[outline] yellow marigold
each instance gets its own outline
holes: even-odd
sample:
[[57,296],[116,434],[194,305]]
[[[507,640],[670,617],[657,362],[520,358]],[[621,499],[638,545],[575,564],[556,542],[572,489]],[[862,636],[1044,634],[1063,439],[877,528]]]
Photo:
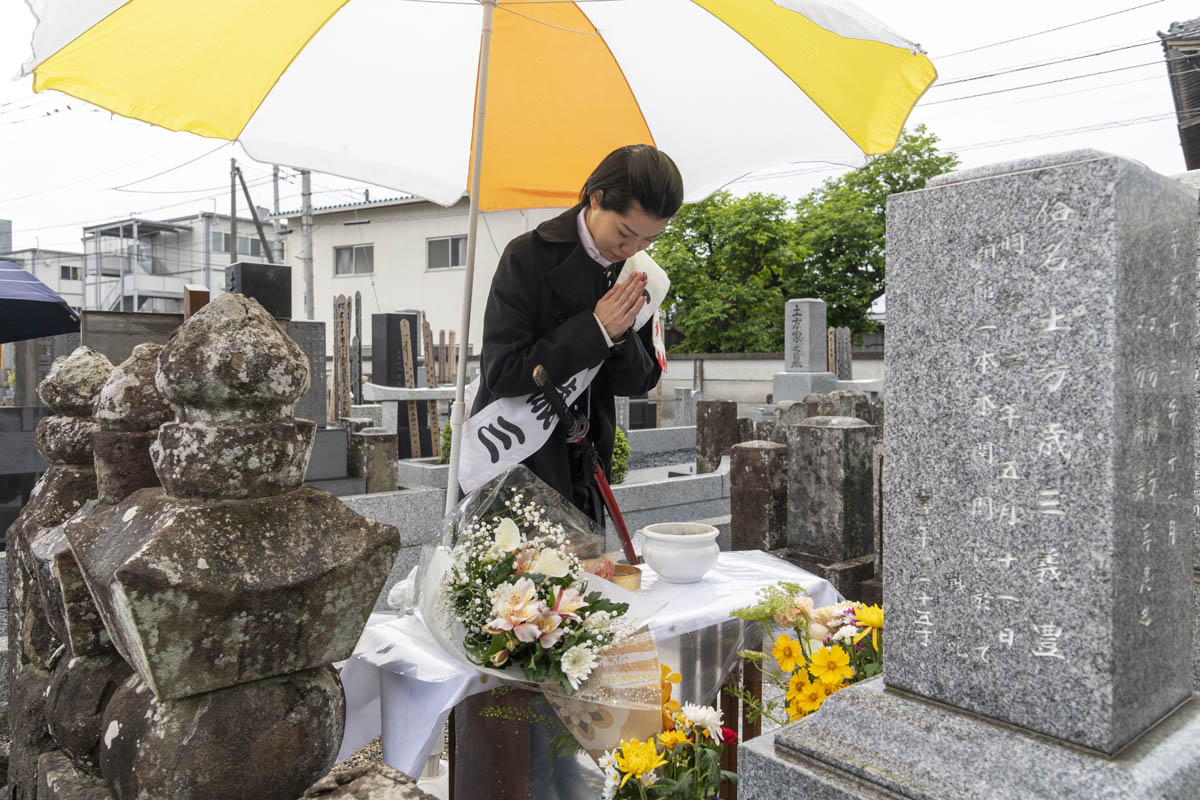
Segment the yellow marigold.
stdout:
[[631,776],[640,779],[647,773],[666,763],[664,755],[659,753],[654,742],[649,740],[643,743],[638,738],[622,741],[620,749],[614,754],[618,769],[624,774],[621,783],[622,788]]
[[789,698],[786,707],[786,711],[789,723],[803,717],[807,713],[802,707],[799,695]]
[[815,711],[822,705],[827,695],[818,682],[808,684],[797,694],[795,704],[804,714],[810,713]]
[[665,748],[670,749],[677,745],[685,743],[689,740],[686,732],[679,730],[673,730],[660,733],[656,737],[659,743]]
[[790,637],[785,633],[776,638],[772,654],[783,671],[791,672],[804,663],[804,656],[801,644]]
[[831,647],[823,647],[813,653],[808,667],[814,678],[828,685],[839,685],[845,680],[850,680],[853,676],[853,668],[849,667],[849,656],[841,646],[835,645]]
[[857,625],[864,628],[853,640],[856,644],[870,632],[873,646],[878,653],[879,651],[878,636],[883,627],[884,617],[884,611],[879,605],[865,605],[855,608],[855,617]]

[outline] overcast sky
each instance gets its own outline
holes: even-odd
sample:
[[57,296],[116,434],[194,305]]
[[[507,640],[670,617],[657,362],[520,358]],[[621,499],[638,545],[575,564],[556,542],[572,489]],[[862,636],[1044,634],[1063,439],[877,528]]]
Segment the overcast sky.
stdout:
[[[1118,153],[1170,175],[1184,170],[1158,32],[1200,14],[1195,0],[1009,0],[999,3],[886,0],[860,0],[857,4],[926,49],[940,77],[915,110],[909,124],[924,123],[969,166],[1083,147]],[[32,94],[30,78],[7,82],[27,56],[34,20],[22,1],[5,0],[0,7],[0,218],[13,220],[15,246],[79,251],[82,225],[134,215],[161,219],[208,209],[228,213],[229,157],[239,158],[258,204],[272,205],[271,166],[249,161],[238,147],[119,118],[53,92]],[[764,191],[798,197],[837,171],[810,166],[778,166],[729,187],[734,192]],[[364,185],[325,175],[313,175],[317,206],[361,200]],[[288,169],[280,190],[283,210],[299,207],[299,180]],[[388,190],[373,188],[373,199],[392,194]]]

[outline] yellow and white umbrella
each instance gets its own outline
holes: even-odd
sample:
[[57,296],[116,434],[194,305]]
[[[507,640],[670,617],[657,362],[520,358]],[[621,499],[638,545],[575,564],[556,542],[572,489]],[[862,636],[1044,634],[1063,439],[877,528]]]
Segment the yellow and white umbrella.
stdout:
[[[624,144],[652,143],[672,156],[683,175],[687,201],[696,201],[755,169],[799,162],[861,163],[862,155],[889,152],[914,104],[937,76],[921,50],[857,7],[837,0],[300,0],[29,0],[38,21],[24,74],[33,73],[35,90],[54,89],[122,115],[208,137],[239,141],[252,158],[385,185],[449,206],[473,186],[461,338],[467,342],[478,210],[571,206],[585,178],[604,155]],[[462,358],[453,423],[461,425],[466,360]],[[452,472],[456,471],[459,437],[455,436]]]

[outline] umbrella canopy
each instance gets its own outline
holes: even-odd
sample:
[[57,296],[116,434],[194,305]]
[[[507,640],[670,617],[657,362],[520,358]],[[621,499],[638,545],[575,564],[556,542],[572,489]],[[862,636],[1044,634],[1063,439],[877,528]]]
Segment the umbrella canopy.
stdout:
[[[756,169],[809,160],[859,165],[863,155],[890,151],[913,105],[937,75],[919,48],[850,3],[827,0],[614,0],[606,2],[523,2],[498,3],[491,48],[480,204],[483,210],[574,205],[580,185],[603,156],[620,145],[650,142],[671,155],[682,172],[689,203]],[[25,72],[34,72],[34,90],[54,89],[130,117],[208,137],[240,141],[251,157],[389,186],[449,206],[468,190],[481,51],[482,4],[460,0],[207,0],[94,0],[88,3],[31,1],[39,20]]]
[[[252,158],[377,183],[450,206],[468,192],[471,199],[460,340],[467,344],[479,210],[573,206],[580,186],[603,156],[622,145],[650,142],[671,155],[681,171],[688,201],[694,201],[757,168],[804,161],[860,162],[863,155],[891,150],[912,107],[937,76],[921,50],[846,0],[229,0],[194,3],[177,0],[26,0],[39,20],[24,73],[34,73],[34,90],[54,89],[123,115],[208,137],[240,141]],[[448,486],[457,486],[467,358],[459,359]],[[448,490],[446,510],[452,511],[456,493]]]
[[80,328],[79,316],[64,299],[31,274],[21,269],[14,262],[0,261],[0,344],[72,332],[79,332]]

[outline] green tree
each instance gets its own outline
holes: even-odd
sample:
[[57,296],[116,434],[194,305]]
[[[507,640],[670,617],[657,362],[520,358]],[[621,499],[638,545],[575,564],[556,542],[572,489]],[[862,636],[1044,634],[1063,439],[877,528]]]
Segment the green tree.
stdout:
[[893,152],[871,158],[866,165],[829,180],[796,204],[797,263],[783,273],[783,288],[787,297],[814,297],[826,300],[828,325],[849,327],[856,332],[874,330],[874,323],[866,316],[871,303],[885,292],[885,216],[887,195],[921,189],[929,178],[954,169],[960,161],[955,154],[937,151],[937,137],[920,125],[913,131],[902,134]]
[[651,254],[672,278],[671,292],[665,304],[667,324],[684,338],[671,349],[680,352],[761,352],[782,350],[782,272],[797,259],[793,249],[797,234],[788,201],[782,197],[758,193],[739,198],[720,191],[700,202],[684,206],[657,240]]
[[922,188],[929,177],[953,169],[958,163],[957,155],[937,151],[937,138],[922,126],[902,135],[893,152],[871,158],[865,166],[828,181],[794,205],[781,196],[755,193],[740,198],[721,191],[701,202],[684,206],[658,238],[651,254],[672,278],[672,289],[664,305],[668,327],[683,337],[671,350],[678,352],[775,352],[783,349],[783,306],[788,298],[815,297],[827,301],[829,325],[846,326],[859,333],[875,328],[866,315],[871,303],[884,292],[885,202],[889,194]]

